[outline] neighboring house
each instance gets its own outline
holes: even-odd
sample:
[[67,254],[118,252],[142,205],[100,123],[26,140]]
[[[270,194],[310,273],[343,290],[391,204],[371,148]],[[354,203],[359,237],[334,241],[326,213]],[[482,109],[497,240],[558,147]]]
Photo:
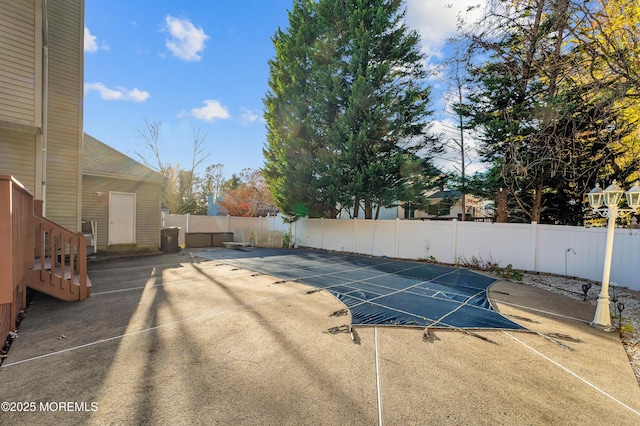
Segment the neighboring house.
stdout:
[[81,176],[83,104],[83,68],[84,0],[0,0],[0,173],[14,176],[36,199],[43,201],[43,216],[73,231],[79,231],[81,219]]
[[89,135],[84,135],[82,186],[82,220],[93,221],[97,224],[97,250],[139,250],[157,251],[160,243],[161,207],[163,177],[158,173],[146,167]]
[[[394,219],[398,218],[403,219],[460,219],[462,215],[462,199],[460,191],[446,190],[439,190],[429,195],[427,198],[429,205],[425,211],[414,208],[402,204],[390,207],[382,207],[379,212],[378,219]],[[466,218],[471,219],[488,219],[492,216],[490,211],[484,208],[483,202],[474,196],[466,195]],[[340,214],[339,218],[346,219],[351,218],[349,210]],[[358,219],[364,219],[364,210],[360,209]]]
[[[451,190],[441,190],[430,194],[427,198],[429,205],[425,211],[404,209],[405,218],[423,218],[460,219],[462,216],[462,195],[459,191]],[[482,201],[476,197],[468,194],[465,197],[465,202],[466,218],[470,219],[487,218],[491,217],[489,211],[484,209]]]
[[[386,220],[391,219],[402,218],[402,214],[403,208],[397,205],[390,207],[381,207],[378,216],[378,220]],[[353,215],[352,209],[347,209],[345,208],[339,211],[338,218],[341,219],[351,219]],[[365,213],[363,208],[359,209],[358,219],[365,219]],[[375,218],[376,208],[374,205],[373,210],[373,215]]]

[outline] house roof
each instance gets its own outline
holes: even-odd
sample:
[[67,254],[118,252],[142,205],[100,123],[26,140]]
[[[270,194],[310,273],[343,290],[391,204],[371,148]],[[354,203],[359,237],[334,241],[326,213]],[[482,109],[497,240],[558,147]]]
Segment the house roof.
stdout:
[[138,180],[142,179],[155,182],[162,183],[163,179],[162,175],[114,149],[93,137],[85,133],[83,140],[83,174],[97,176],[126,179]]
[[427,197],[429,199],[435,199],[454,198],[460,198],[461,196],[461,192],[453,190],[443,190],[435,192]]

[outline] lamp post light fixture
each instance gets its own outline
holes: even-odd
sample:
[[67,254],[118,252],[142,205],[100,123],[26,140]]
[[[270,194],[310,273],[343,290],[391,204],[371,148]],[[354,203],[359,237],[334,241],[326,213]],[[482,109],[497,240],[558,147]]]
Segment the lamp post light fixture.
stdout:
[[[640,206],[640,187],[638,182],[626,192],[622,190],[614,180],[611,185],[603,190],[596,183],[596,187],[587,194],[590,205],[594,211],[603,217],[608,217],[607,234],[601,291],[598,297],[596,310],[594,319],[591,325],[595,327],[608,331],[613,331],[614,329],[611,324],[610,304],[609,293],[609,282],[611,266],[615,224],[617,218],[627,216],[636,211]],[[624,193],[629,207],[626,209],[620,209],[618,205]]]

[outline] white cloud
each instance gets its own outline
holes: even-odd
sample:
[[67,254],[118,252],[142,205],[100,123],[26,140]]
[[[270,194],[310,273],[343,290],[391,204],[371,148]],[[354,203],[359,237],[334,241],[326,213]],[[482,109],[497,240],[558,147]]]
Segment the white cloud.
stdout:
[[242,124],[246,125],[247,124],[257,121],[260,118],[258,114],[256,114],[251,110],[244,108],[243,107],[243,112],[240,117]]
[[[480,18],[482,10],[488,0],[452,0],[448,2],[417,0],[406,0],[407,13],[405,19],[409,27],[418,31],[421,37],[423,48],[423,52],[430,58],[432,57],[439,58],[443,55],[442,50],[446,43],[447,39],[455,35],[457,27],[457,18],[459,14],[464,18],[466,22],[472,22]],[[470,6],[480,6],[469,12],[466,12]]]
[[93,53],[97,51],[98,50],[97,37],[92,35],[87,27],[84,27],[84,51],[86,52]]
[[191,116],[197,119],[207,121],[212,121],[216,119],[227,119],[231,117],[228,111],[225,107],[221,105],[219,101],[215,100],[203,100],[205,106],[199,108],[195,108],[191,109],[190,113],[186,113],[182,112],[177,116],[180,117]]
[[104,43],[104,40],[99,44],[96,36],[92,35],[87,27],[84,27],[84,52],[93,53],[99,50],[109,50],[109,46]]
[[150,97],[149,92],[143,91],[136,88],[129,90],[122,87],[118,87],[115,89],[110,89],[101,83],[85,83],[84,90],[86,96],[90,91],[94,91],[98,92],[102,100],[117,100],[139,102],[143,102]]
[[[442,135],[441,140],[445,147],[445,152],[441,155],[434,158],[435,165],[445,171],[450,172],[459,171],[461,162],[460,156],[460,152],[453,141],[459,141],[460,139],[458,124],[455,118],[445,118],[432,121],[430,131],[431,135]],[[477,172],[486,170],[487,165],[482,163],[476,150],[480,143],[480,135],[472,131],[465,130],[464,137],[465,159],[465,171],[467,175],[471,175]]]
[[202,52],[205,47],[205,42],[211,38],[203,32],[205,31],[201,28],[197,28],[187,19],[176,18],[169,15],[165,17],[166,27],[171,36],[166,42],[166,47],[178,58],[187,61],[200,61]]

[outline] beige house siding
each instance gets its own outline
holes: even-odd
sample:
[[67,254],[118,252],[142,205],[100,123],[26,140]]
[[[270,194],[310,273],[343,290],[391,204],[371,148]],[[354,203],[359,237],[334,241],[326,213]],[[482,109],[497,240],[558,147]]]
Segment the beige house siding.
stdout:
[[83,69],[84,0],[57,0],[48,2],[48,100],[46,194],[46,217],[71,230],[76,231],[80,229],[81,201],[82,133]]
[[35,127],[40,127],[39,110],[37,106],[39,97],[40,63],[39,52],[36,52],[40,40],[39,13],[40,2],[35,0],[0,0],[0,121],[4,127],[17,124]]
[[161,203],[161,184],[139,180],[120,179],[86,175],[83,176],[82,188],[83,210],[83,220],[93,220],[97,222],[97,228],[98,238],[97,243],[99,251],[108,247],[109,211],[109,191],[117,192],[136,193],[136,244],[138,248],[147,248],[153,251],[159,250],[160,238],[161,215],[160,211]]
[[0,128],[0,173],[5,174],[12,175],[33,194],[35,194],[35,177],[36,139],[37,135]]
[[[81,196],[83,72],[84,0],[49,0],[45,12],[42,0],[0,0],[0,172],[14,175],[39,199],[45,199],[45,216],[61,225],[75,231],[80,228]],[[45,26],[49,30],[43,37]]]

